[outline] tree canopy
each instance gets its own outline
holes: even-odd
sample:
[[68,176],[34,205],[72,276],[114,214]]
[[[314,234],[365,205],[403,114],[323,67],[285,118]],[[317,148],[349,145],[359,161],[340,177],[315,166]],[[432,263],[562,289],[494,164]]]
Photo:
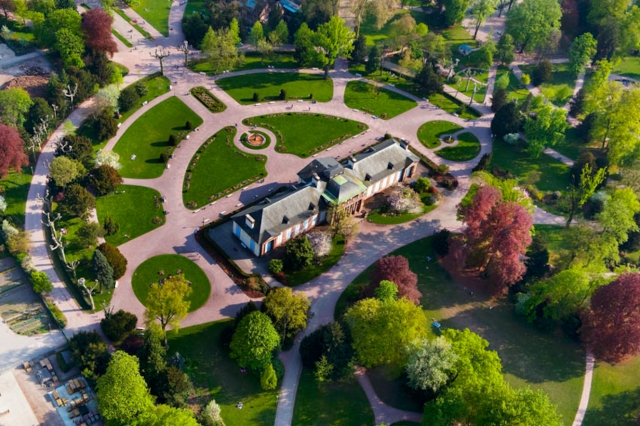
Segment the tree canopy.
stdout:
[[279,334],[282,341],[293,338],[297,333],[305,329],[307,325],[308,313],[310,306],[310,300],[301,293],[294,294],[291,288],[287,287],[273,288],[264,299],[265,313],[272,318],[273,323]]
[[517,4],[507,13],[506,28],[506,32],[511,35],[517,44],[521,46],[521,51],[531,52],[536,49],[540,48],[549,43],[552,33],[559,30],[562,13],[558,0],[526,0]]
[[271,363],[272,354],[273,350],[277,348],[280,343],[280,339],[268,316],[258,311],[254,311],[244,317],[240,322],[232,338],[230,346],[230,354],[231,358],[237,359],[239,365],[243,367],[249,367],[257,370],[261,370]]
[[164,279],[163,283],[152,283],[147,298],[145,317],[148,324],[158,320],[164,333],[165,346],[167,346],[166,326],[170,326],[174,331],[180,328],[180,321],[186,317],[190,305],[189,301],[185,300],[192,292],[191,287],[183,275],[177,275]]

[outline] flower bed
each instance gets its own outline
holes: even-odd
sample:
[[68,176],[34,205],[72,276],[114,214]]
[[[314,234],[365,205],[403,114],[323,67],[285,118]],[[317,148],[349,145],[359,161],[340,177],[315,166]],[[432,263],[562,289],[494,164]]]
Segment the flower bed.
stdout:
[[191,94],[213,113],[223,112],[226,108],[226,105],[217,98],[209,91],[205,88],[201,86],[196,86],[198,87],[194,87],[190,90]]

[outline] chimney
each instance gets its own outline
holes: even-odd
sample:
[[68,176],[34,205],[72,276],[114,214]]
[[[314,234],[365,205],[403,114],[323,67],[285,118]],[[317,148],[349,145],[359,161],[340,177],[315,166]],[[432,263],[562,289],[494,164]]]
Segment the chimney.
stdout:
[[410,142],[404,139],[402,139],[399,144],[400,146],[406,150],[408,150],[408,148],[410,144]]
[[247,226],[251,229],[253,229],[255,226],[255,220],[250,214],[246,214],[245,217],[245,222]]
[[318,174],[317,173],[313,173],[312,178],[313,184],[315,187],[319,187],[320,180],[321,180]]

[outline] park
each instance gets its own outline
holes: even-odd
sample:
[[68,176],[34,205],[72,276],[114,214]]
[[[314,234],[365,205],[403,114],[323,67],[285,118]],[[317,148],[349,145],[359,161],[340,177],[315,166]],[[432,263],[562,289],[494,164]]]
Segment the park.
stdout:
[[[16,44],[48,47],[57,60],[44,95],[13,88],[0,92],[0,140],[20,146],[21,154],[0,165],[0,311],[9,333],[20,336],[6,348],[6,363],[51,358],[55,367],[86,382],[98,411],[83,413],[113,425],[155,420],[187,425],[334,425],[421,424],[634,425],[639,417],[640,335],[633,324],[640,319],[640,229],[637,175],[638,59],[627,29],[636,23],[637,5],[620,11],[592,4],[588,17],[573,20],[572,7],[545,0],[541,20],[531,25],[536,1],[444,0],[427,6],[411,1],[385,11],[353,6],[353,20],[305,7],[296,12],[276,6],[269,20],[253,21],[222,5],[220,16],[201,2],[147,0],[105,12],[97,3],[45,13],[35,30],[5,16]],[[606,15],[621,21],[619,46],[605,41]],[[63,48],[62,39],[79,35],[85,55]],[[28,345],[29,340],[48,337],[57,346]],[[32,415],[39,419],[57,407],[49,403]],[[28,404],[50,398],[43,393],[27,397]],[[453,2],[467,5],[454,15]]]

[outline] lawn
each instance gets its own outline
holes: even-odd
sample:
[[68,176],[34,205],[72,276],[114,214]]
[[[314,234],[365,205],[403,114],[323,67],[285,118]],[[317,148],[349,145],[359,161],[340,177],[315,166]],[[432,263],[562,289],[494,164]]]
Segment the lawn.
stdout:
[[614,365],[601,362],[597,363],[594,372],[589,404],[583,424],[585,426],[613,425],[620,426],[636,426],[638,416],[640,412],[640,357],[636,357]]
[[569,248],[567,245],[567,236],[569,229],[563,226],[545,225],[535,225],[535,233],[544,236],[547,242],[547,246],[550,253],[549,263],[557,267],[562,263],[561,259],[565,257],[568,253]]
[[168,20],[172,2],[168,2],[165,0],[138,0],[130,6],[149,24],[159,31],[163,36],[168,37],[169,35],[169,27]]
[[0,180],[0,195],[4,197],[7,204],[7,209],[2,214],[14,224],[20,227],[24,227],[25,217],[26,201],[32,177],[30,171],[30,167],[24,167],[21,173],[12,172]]
[[[123,177],[132,178],[156,178],[161,176],[165,168],[164,162],[160,159],[160,155],[168,149],[172,148],[169,144],[168,139],[171,134],[177,134],[185,130],[185,121],[191,121],[193,128],[200,126],[203,120],[180,100],[176,97],[171,97],[150,109],[138,118],[125,132],[114,147],[114,151],[120,155],[122,166],[120,173]],[[130,159],[132,155],[136,156],[135,160]]]
[[417,106],[417,102],[410,99],[393,91],[360,81],[351,81],[347,84],[344,99],[345,104],[349,107],[368,112],[383,119],[390,119],[411,109]]
[[438,205],[432,205],[428,206],[425,206],[423,211],[420,213],[408,213],[397,215],[390,216],[388,215],[384,215],[378,212],[374,211],[367,215],[367,221],[373,223],[381,225],[395,225],[405,223],[413,220],[435,209]]
[[521,182],[525,180],[528,174],[533,171],[538,171],[542,174],[540,180],[536,183],[536,187],[541,191],[558,191],[562,192],[566,190],[570,183],[570,167],[548,155],[542,154],[536,159],[531,158],[529,154],[524,150],[524,143],[519,143],[515,145],[510,145],[501,140],[495,139],[493,145],[493,158],[492,165],[496,165],[516,176]]
[[520,82],[513,72],[509,68],[505,66],[499,66],[497,72],[496,76],[496,80],[501,77],[507,72],[509,76],[509,84],[506,89],[509,94],[509,99],[515,99],[519,103],[523,102],[526,99],[530,92],[525,88],[521,86]]
[[445,159],[453,161],[468,161],[474,159],[480,153],[481,147],[480,143],[476,136],[469,132],[465,132],[458,135],[457,138],[458,142],[456,146],[445,147],[435,152],[435,154]]
[[[559,64],[552,64],[553,73],[552,74],[552,81],[544,83],[540,86],[541,93],[556,106],[561,107],[565,105],[572,97],[575,84],[575,80],[569,70],[569,66],[566,62]],[[531,77],[536,66],[534,65],[520,65],[519,67],[523,72],[529,74]]]
[[243,120],[243,124],[250,125],[254,124],[273,131],[277,139],[276,150],[292,154],[305,158],[362,132],[369,127],[356,121],[328,115],[308,113],[281,113],[254,117]]
[[146,306],[150,285],[158,281],[161,278],[160,271],[165,272],[162,276],[167,277],[170,275],[181,273],[191,284],[192,294],[185,299],[190,302],[189,312],[195,311],[204,305],[208,299],[211,291],[211,285],[205,273],[194,262],[183,256],[175,254],[167,254],[153,257],[140,264],[133,274],[132,281],[132,285],[135,295],[142,304]]
[[353,377],[343,382],[318,382],[310,369],[303,368],[298,386],[293,416],[292,425],[339,426],[375,425],[374,415],[366,395],[357,381]]
[[445,135],[451,134],[463,129],[461,126],[447,121],[432,121],[425,123],[418,129],[418,133],[417,135],[420,142],[428,148],[432,149],[438,147],[441,143],[440,138]]
[[640,80],[640,57],[628,57],[619,61],[614,67],[612,73]]
[[[423,295],[421,302],[427,318],[436,318],[444,328],[469,328],[482,336],[490,342],[490,349],[497,350],[502,360],[504,374],[507,381],[516,387],[529,386],[534,389],[541,389],[549,394],[552,402],[558,405],[558,411],[563,417],[565,424],[570,425],[575,415],[581,395],[585,365],[584,352],[577,343],[561,334],[553,334],[540,331],[513,313],[513,306],[505,299],[496,301],[490,298],[484,291],[474,286],[472,294],[467,284],[453,279],[436,261],[430,238],[416,241],[390,254],[407,256],[411,268],[418,276],[418,286]],[[378,394],[384,401],[393,406],[402,406],[401,395],[384,391],[385,380],[374,380],[373,384]],[[339,317],[349,304],[350,295],[354,294],[353,290],[347,290],[341,297],[336,307],[335,316]],[[355,279],[352,285],[368,283],[372,266]]]
[[157,97],[169,92],[170,80],[166,77],[159,74],[161,73],[156,73],[138,80],[135,84],[144,84],[147,88],[148,92],[145,96],[141,97],[137,104],[134,107],[127,111],[122,113],[119,122],[123,123],[128,118],[132,115],[139,109],[142,107],[144,102],[149,102]]
[[206,8],[206,0],[189,0],[185,9],[184,18],[185,18],[194,13],[201,13],[206,14],[210,12]]
[[[459,74],[459,80],[457,84],[450,86],[457,90],[462,94],[470,98],[473,96],[474,101],[477,103],[482,103],[486,95],[487,87],[486,83],[488,78],[488,72],[484,72],[482,73],[471,77],[468,86],[467,83],[467,77],[463,74]],[[476,83],[476,90],[475,95],[473,91],[474,87],[474,83],[473,79],[477,80],[482,83]]]
[[[274,53],[271,57],[263,59],[259,53],[251,52],[246,52],[244,63],[236,67],[234,67],[232,71],[236,71],[267,68],[267,66],[272,66],[278,69],[294,69],[299,67],[292,53]],[[188,68],[196,72],[203,72],[209,75],[215,75],[211,65],[205,58],[200,60],[193,60],[190,63]]]
[[99,221],[102,225],[108,215],[119,225],[119,230],[116,234],[105,237],[106,241],[114,245],[119,245],[136,238],[161,226],[165,223],[165,215],[160,199],[161,194],[153,189],[139,186],[121,185],[116,193],[96,198],[97,212]]
[[254,104],[254,93],[258,94],[260,100],[265,102],[280,100],[280,91],[285,89],[288,99],[298,99],[315,100],[319,102],[329,102],[333,96],[333,81],[329,78],[325,80],[323,76],[319,74],[281,73],[259,73],[225,78],[216,80],[216,83],[232,97],[241,104]]
[[[227,350],[222,347],[221,335],[225,328],[230,325],[231,319],[180,329],[178,334],[170,331],[169,336],[170,354],[180,353],[186,360],[186,371],[193,379],[199,404],[204,405],[214,398],[221,407],[221,415],[227,426],[270,425],[274,424],[277,402],[278,390],[268,391],[262,391],[259,378],[250,373],[242,374],[236,362],[230,359]],[[243,402],[243,409],[237,409],[236,405],[239,401]],[[314,400],[314,405],[320,402]]]
[[216,199],[226,195],[226,190],[237,190],[266,175],[265,162],[266,156],[243,153],[234,146],[233,139],[237,130],[233,127],[221,130],[210,138],[195,154],[188,169],[183,194],[183,201],[188,207],[193,208],[203,206]]
[[332,248],[328,255],[323,258],[320,264],[313,264],[310,266],[299,271],[288,273],[286,273],[286,278],[288,286],[297,286],[308,282],[331,268],[339,261],[343,254],[346,246],[346,241],[344,237],[339,235],[334,237],[332,243]]

